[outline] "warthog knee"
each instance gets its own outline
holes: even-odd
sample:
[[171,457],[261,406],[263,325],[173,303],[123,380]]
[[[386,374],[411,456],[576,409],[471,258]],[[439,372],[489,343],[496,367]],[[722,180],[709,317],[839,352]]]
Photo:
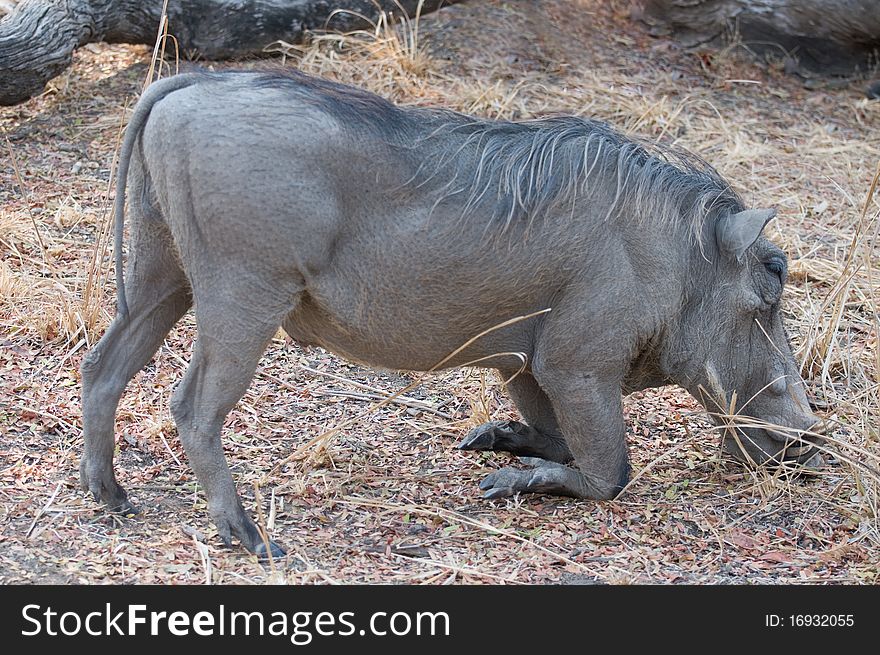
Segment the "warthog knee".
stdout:
[[101,415],[107,412],[115,413],[116,404],[124,386],[126,380],[120,378],[118,371],[104,355],[103,348],[98,344],[86,354],[80,366],[80,370],[82,378],[82,393],[83,411],[90,416],[94,416],[96,411]]
[[100,368],[102,356],[100,345],[96,345],[84,356],[80,366],[80,371],[82,376],[85,381],[92,381],[97,375]]
[[592,480],[593,494],[597,500],[614,500],[628,484],[630,476],[630,466],[627,460],[620,468],[618,472],[617,481],[612,483],[606,480]]
[[190,398],[188,398],[183,389],[184,380],[172,394],[169,404],[171,414],[182,435],[184,426],[190,425],[192,414],[192,403]]

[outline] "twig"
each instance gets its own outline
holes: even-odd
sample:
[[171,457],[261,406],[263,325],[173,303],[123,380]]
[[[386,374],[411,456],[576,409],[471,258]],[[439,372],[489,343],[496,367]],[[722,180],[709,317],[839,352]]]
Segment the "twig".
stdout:
[[28,193],[20,172],[15,155],[8,137],[4,132],[4,137],[7,148],[20,191],[36,237],[39,243],[43,264],[47,271],[54,275],[54,272],[47,257],[47,248],[43,240],[35,218],[31,209]]
[[254,486],[256,510],[257,510],[257,527],[264,546],[266,550],[266,557],[271,571],[274,575],[277,571],[272,550],[272,544],[268,534],[267,525],[262,507],[262,496],[259,483],[255,483]]
[[[393,397],[392,393],[366,384],[324,371],[300,365],[299,368],[311,374],[324,376],[370,392],[370,394],[350,394],[354,398],[377,400],[383,400],[391,398],[391,402],[419,408],[436,414],[451,421],[453,417],[440,411],[438,408],[408,396],[401,396]],[[286,382],[262,369],[258,369],[257,374],[269,380],[290,391],[301,391],[296,386]],[[328,390],[325,392],[334,395],[349,395],[349,393],[338,390]]]
[[167,33],[168,18],[167,11],[168,0],[164,0],[157,32],[157,36],[151,56],[149,69],[141,92],[146,91],[147,87],[153,82],[155,71],[156,63],[161,47],[164,54],[164,40],[163,35]]
[[56,421],[70,431],[75,431],[79,432],[82,431],[73,424],[68,422],[53,414],[29,407],[16,404],[11,407],[20,411],[30,412],[34,414],[52,419]]
[[524,582],[509,578],[488,573],[469,567],[446,563],[432,559],[413,558],[393,552],[389,554],[399,561],[414,562],[427,566],[430,566],[448,570],[465,575],[484,578],[505,584],[518,585],[526,584]]
[[[564,563],[591,573],[596,573],[582,564],[512,532],[507,531],[450,510],[440,509],[436,510],[415,505],[396,505],[374,501],[363,498],[349,497],[336,502],[366,507],[382,507],[395,511],[400,511],[428,516],[437,517],[449,522],[460,522],[489,532],[507,537],[528,545]],[[621,573],[628,573],[617,567],[610,567]]]
[[43,516],[54,501],[63,484],[62,482],[59,482],[49,499],[36,515],[26,533],[24,537],[29,538],[35,527],[39,519]]
[[179,467],[183,467],[183,466],[179,459],[173,451],[162,433],[163,432],[159,432],[159,436],[162,442],[176,463]]
[[[387,396],[391,394],[379,388],[378,388],[325,371],[308,367],[304,365],[299,365],[298,368],[314,375],[320,375],[370,392]],[[266,373],[262,372],[260,373],[292,389],[295,388],[289,385]],[[401,396],[402,399],[409,400],[409,397]]]
[[[448,420],[454,420],[453,416],[438,410],[432,406],[409,398],[400,397],[391,400],[392,403],[421,410],[430,413],[434,414]],[[328,389],[322,392],[325,395],[338,396],[368,401],[382,400],[388,397],[384,394],[362,393],[333,389]]]

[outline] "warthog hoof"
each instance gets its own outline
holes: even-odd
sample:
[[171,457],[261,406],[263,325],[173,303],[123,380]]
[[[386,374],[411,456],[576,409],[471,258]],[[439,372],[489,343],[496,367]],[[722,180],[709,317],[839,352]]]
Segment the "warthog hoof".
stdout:
[[532,427],[521,422],[512,420],[503,420],[485,423],[470,430],[456,448],[463,450],[506,452],[521,456],[530,456],[561,463],[571,462],[573,458],[564,440],[544,435]]
[[80,466],[80,474],[81,488],[85,491],[90,492],[98,503],[104,503],[110,511],[127,516],[139,514],[140,510],[130,502],[124,489],[117,484],[111,468],[94,470],[84,459]]
[[264,536],[253,521],[246,514],[240,504],[236,502],[235,508],[227,512],[215,507],[211,514],[218,531],[218,535],[223,543],[228,548],[233,548],[233,536],[237,537],[245,548],[256,556],[262,563],[272,558],[283,558],[286,554],[282,548]]
[[470,430],[462,441],[458,444],[457,448],[461,450],[487,451],[500,450],[497,446],[500,442],[509,441],[510,435],[513,431],[511,428],[511,421],[493,421],[480,425]]
[[110,511],[126,516],[134,516],[139,514],[142,512],[138,507],[134,505],[126,498],[121,503],[114,507],[107,505]]
[[268,561],[271,559],[277,559],[282,558],[287,554],[284,550],[274,542],[269,541],[269,551],[267,552],[265,543],[261,542],[254,548],[254,553],[260,561]]
[[479,487],[485,491],[484,498],[489,499],[508,497],[518,493],[540,493],[552,495],[583,497],[583,485],[580,472],[567,466],[535,458],[522,458],[523,462],[534,467],[529,469],[519,469],[511,467],[503,468],[489,475],[480,482]]

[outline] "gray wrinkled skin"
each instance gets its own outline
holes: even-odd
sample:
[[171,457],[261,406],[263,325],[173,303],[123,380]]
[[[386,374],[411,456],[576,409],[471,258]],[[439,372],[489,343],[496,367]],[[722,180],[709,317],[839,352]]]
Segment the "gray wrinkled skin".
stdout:
[[119,264],[118,317],[82,363],[85,448],[81,466],[82,485],[115,510],[133,511],[112,470],[116,405],[129,379],[148,362],[171,327],[193,305],[199,333],[188,371],[174,393],[170,408],[222,539],[236,538],[261,557],[284,552],[263,538],[242,507],[222,451],[220,431],[225,417],[245,392],[265,347],[280,324],[300,344],[316,344],[358,362],[391,369],[428,370],[472,337],[508,319],[548,308],[552,311],[491,332],[446,363],[453,367],[480,358],[509,378],[521,364],[510,352],[525,353],[528,367],[507,386],[525,422],[495,422],[471,431],[461,449],[502,450],[529,457],[530,469],[501,469],[482,482],[487,498],[535,491],[595,499],[613,499],[629,478],[621,394],[675,382],[692,392],[713,413],[735,393],[744,414],[794,430],[786,434],[753,427],[737,433],[751,460],[807,460],[813,448],[797,448],[798,434],[818,421],[810,412],[778,311],[785,275],[785,256],[759,234],[774,212],[746,209],[722,179],[703,163],[624,138],[601,123],[570,117],[520,123],[490,122],[439,110],[398,108],[365,92],[296,74],[228,73],[176,76],[152,85],[136,108],[122,148],[117,199],[117,263],[121,262],[122,214],[127,186],[131,240],[124,285]]

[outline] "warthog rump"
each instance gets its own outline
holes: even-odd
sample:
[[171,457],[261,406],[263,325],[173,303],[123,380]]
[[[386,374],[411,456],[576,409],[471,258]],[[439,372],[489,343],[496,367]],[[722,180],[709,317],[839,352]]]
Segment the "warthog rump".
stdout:
[[[466,436],[460,448],[505,451],[531,458],[529,469],[503,468],[480,483],[489,498],[530,491],[606,500],[620,493],[629,476],[621,394],[674,382],[692,392],[719,422],[735,396],[747,425],[729,428],[739,454],[756,462],[807,461],[819,438],[805,434],[815,423],[783,328],[779,305],[787,270],[785,254],[760,235],[774,211],[747,208],[714,170],[694,157],[625,138],[603,123],[570,116],[521,122],[488,121],[444,110],[398,107],[367,92],[296,73],[229,72],[180,75],[151,85],[135,108],[121,150],[116,205],[118,316],[82,364],[85,449],[81,465],[82,485],[115,510],[133,510],[113,471],[114,417],[120,396],[130,378],[148,362],[170,329],[192,305],[199,334],[188,370],[172,396],[172,415],[223,541],[235,536],[253,553],[268,555],[260,533],[242,506],[222,451],[220,433],[225,417],[244,393],[268,342],[280,325],[300,344],[314,344],[363,363],[393,369],[428,370],[476,335],[489,331],[444,363],[453,367],[476,361],[500,371],[524,420],[481,425]],[[122,275],[122,222],[127,189],[131,240],[125,280]],[[491,327],[530,313],[534,316],[491,331]]]

